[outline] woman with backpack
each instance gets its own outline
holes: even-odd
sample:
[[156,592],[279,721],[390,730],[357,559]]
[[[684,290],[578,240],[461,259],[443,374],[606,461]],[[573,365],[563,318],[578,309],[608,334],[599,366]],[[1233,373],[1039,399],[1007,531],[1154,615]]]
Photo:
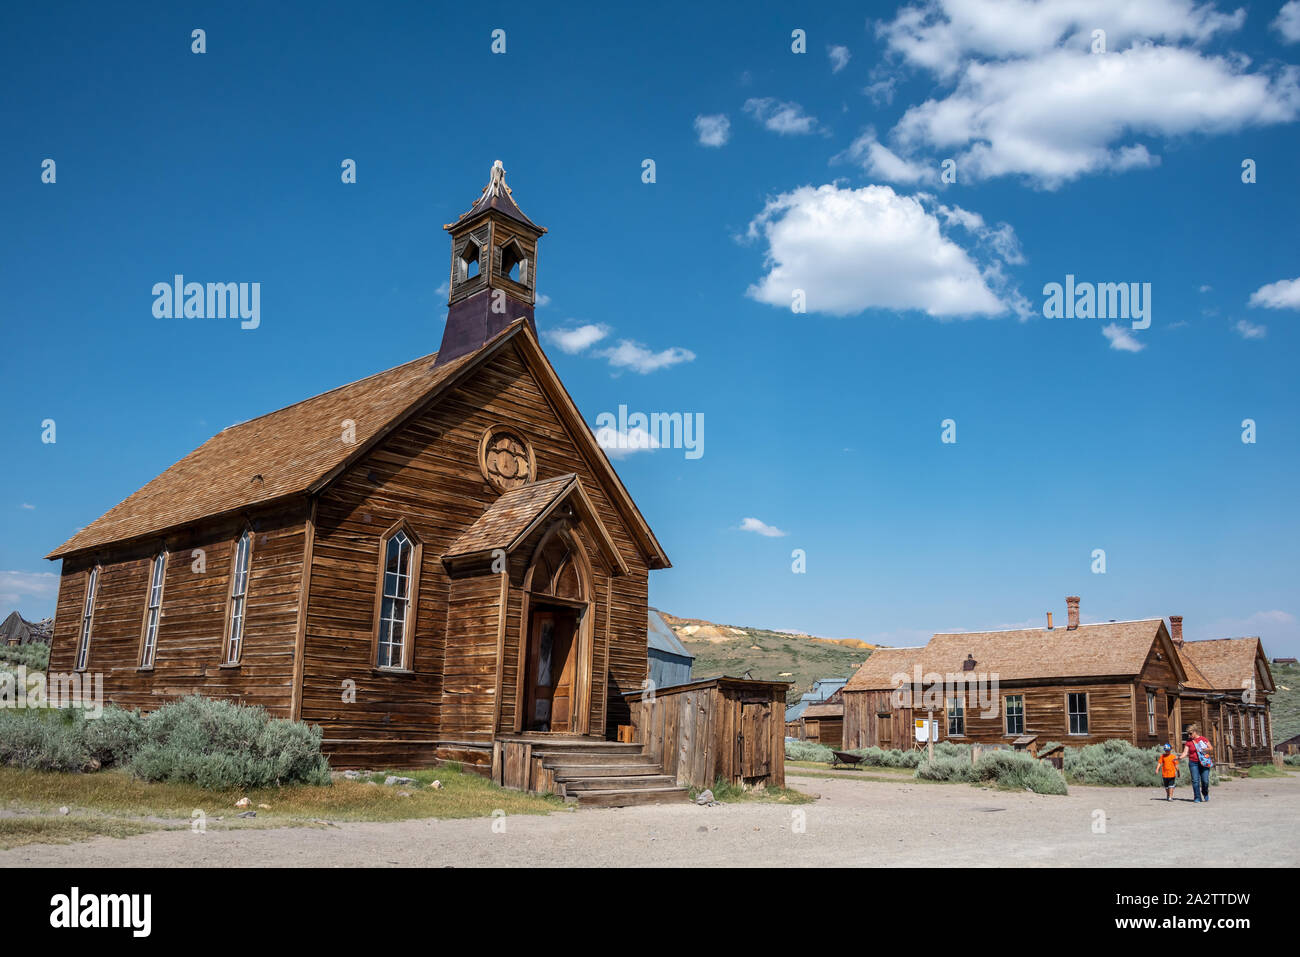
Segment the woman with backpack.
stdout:
[[1185,745],[1180,757],[1188,760],[1194,803],[1209,802],[1210,770],[1213,766],[1212,752],[1214,748],[1209,741],[1200,734],[1198,725],[1192,724],[1185,734]]

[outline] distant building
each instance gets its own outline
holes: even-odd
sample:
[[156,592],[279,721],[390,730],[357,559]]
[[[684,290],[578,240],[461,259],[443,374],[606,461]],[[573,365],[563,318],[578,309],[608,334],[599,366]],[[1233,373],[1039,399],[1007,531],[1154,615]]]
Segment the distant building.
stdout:
[[17,611],[13,611],[0,625],[0,646],[16,646],[34,643],[48,644],[52,633],[53,619],[47,618],[37,622],[28,622]]
[[800,720],[808,707],[827,700],[847,683],[848,678],[823,678],[815,680],[810,691],[801,696],[800,700],[786,710],[785,720],[788,724]]
[[658,611],[652,608],[648,610],[647,649],[649,664],[649,678],[655,688],[666,688],[686,683],[690,681],[695,656],[688,651]]
[[1274,665],[1294,665],[1298,663],[1296,657],[1276,657],[1271,660]]

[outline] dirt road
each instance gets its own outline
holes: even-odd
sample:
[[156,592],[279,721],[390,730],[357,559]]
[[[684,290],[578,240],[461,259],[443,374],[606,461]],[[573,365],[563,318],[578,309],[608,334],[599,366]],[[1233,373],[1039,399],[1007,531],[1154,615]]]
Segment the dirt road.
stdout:
[[[1101,866],[1257,865],[1293,867],[1300,863],[1300,777],[1234,781],[1216,789],[1209,805],[1159,801],[1157,789],[1072,787],[1069,797],[1054,797],[980,789],[968,786],[789,776],[789,784],[821,798],[801,807],[746,802],[709,808],[686,804],[619,809],[588,809],[500,819],[496,827],[487,819],[339,825],[335,827],[155,832],[121,840],[106,838],[65,846],[24,846],[0,853],[0,866],[490,866],[569,865],[592,866],[813,866],[826,865]],[[1191,822],[1199,822],[1200,843],[1185,840]]]

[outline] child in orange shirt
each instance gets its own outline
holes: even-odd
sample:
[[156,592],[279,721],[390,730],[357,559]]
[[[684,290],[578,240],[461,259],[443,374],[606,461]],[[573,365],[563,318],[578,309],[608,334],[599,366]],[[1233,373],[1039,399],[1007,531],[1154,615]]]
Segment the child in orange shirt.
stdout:
[[1158,770],[1163,780],[1163,784],[1166,791],[1166,801],[1172,800],[1179,759],[1177,755],[1173,754],[1171,745],[1165,744],[1160,755],[1157,760]]

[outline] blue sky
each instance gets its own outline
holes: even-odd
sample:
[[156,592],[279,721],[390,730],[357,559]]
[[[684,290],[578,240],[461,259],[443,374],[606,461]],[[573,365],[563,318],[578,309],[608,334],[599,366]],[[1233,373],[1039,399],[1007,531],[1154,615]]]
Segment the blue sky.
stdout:
[[[53,612],[57,568],[40,557],[221,428],[437,349],[444,313],[448,223],[472,203],[499,158],[523,210],[548,229],[538,256],[539,327],[552,360],[589,421],[614,410],[703,414],[704,455],[664,447],[621,455],[615,463],[675,564],[651,577],[651,603],[680,615],[906,645],[939,630],[1035,624],[1079,593],[1085,621],[1183,614],[1189,638],[1259,633],[1271,654],[1300,653],[1297,375],[1299,279],[1300,4],[1217,5],[1178,0],[1003,5],[967,2],[898,5],[821,4],[784,12],[745,5],[565,6],[563,11],[314,4],[309,11],[160,4],[154,9],[41,5],[6,11],[0,46],[5,106],[0,198],[4,306],[0,602],[32,618]],[[154,318],[151,286],[178,273],[198,281],[261,282],[261,323]],[[1150,284],[1151,320],[1043,317],[1044,285],[1077,281]],[[356,160],[357,183],[341,183],[342,160]],[[42,443],[42,420],[56,420],[57,442]],[[206,30],[206,53],[191,52],[193,29]],[[956,443],[941,442],[942,420],[956,421]],[[792,550],[806,552],[806,573],[792,573]],[[493,29],[505,30],[505,54],[491,52]],[[1256,442],[1242,443],[1243,419],[1256,421]],[[1256,183],[1242,182],[1244,159],[1255,160]],[[44,159],[55,160],[56,182],[42,183]]]

